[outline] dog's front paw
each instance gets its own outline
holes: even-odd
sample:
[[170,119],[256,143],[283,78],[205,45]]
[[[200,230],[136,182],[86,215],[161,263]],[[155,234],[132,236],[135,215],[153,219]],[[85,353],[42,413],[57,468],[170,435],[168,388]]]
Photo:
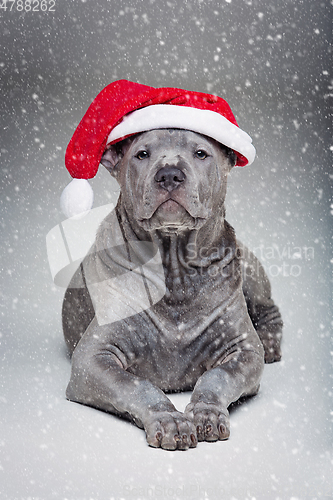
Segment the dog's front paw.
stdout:
[[196,447],[197,443],[196,428],[192,421],[185,415],[177,411],[156,411],[148,418],[144,424],[144,428],[146,433],[146,438],[149,445],[153,447],[160,447],[166,450],[185,450]]
[[192,403],[188,404],[185,410],[185,415],[188,415],[194,423],[196,429],[198,441],[206,441],[213,442],[219,440],[225,440],[229,438],[230,432],[229,413],[226,408],[222,410],[217,405],[212,403],[199,402],[197,403]]

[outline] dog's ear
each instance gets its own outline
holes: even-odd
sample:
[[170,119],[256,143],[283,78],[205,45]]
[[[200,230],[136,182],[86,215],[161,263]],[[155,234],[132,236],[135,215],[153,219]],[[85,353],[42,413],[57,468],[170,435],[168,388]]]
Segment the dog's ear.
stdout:
[[236,165],[237,161],[237,156],[235,152],[233,150],[229,149],[228,155],[230,166],[230,170]]
[[114,174],[117,166],[123,156],[123,154],[122,150],[120,146],[116,144],[107,148],[104,152],[100,161],[101,164],[112,174]]
[[235,152],[233,150],[222,144],[221,143],[221,148],[227,157],[229,161],[230,167],[230,171],[236,164],[237,160],[237,156]]
[[111,146],[108,146],[104,152],[100,161],[101,164],[115,177],[117,177],[120,164],[122,159],[126,153],[130,146],[133,138],[131,137],[122,141]]

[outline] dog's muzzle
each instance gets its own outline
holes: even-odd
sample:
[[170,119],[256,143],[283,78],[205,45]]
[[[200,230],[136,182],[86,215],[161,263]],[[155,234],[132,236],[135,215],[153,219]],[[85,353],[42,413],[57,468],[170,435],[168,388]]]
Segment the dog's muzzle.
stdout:
[[207,206],[199,201],[198,184],[200,180],[200,175],[195,175],[190,164],[181,158],[173,159],[164,162],[162,158],[159,164],[155,164],[152,169],[152,175],[147,177],[147,183],[145,187],[141,206],[137,207],[136,214],[138,223],[147,231],[158,228],[168,228],[189,229],[199,228],[209,216],[210,211]]

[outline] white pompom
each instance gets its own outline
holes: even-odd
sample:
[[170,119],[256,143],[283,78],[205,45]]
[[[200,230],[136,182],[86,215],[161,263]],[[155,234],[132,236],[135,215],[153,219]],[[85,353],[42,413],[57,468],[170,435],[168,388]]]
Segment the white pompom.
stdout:
[[89,183],[86,179],[73,179],[66,187],[63,191],[60,198],[60,206],[62,211],[68,219],[74,217],[78,218],[91,209],[93,204],[93,191]]

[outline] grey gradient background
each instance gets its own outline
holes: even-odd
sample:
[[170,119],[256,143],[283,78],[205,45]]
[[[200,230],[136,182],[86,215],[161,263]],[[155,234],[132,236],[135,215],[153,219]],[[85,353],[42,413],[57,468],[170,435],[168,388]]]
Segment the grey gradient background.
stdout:
[[[1,260],[0,496],[4,499],[166,499],[300,499],[332,498],[332,452],[330,403],[332,398],[331,359],[331,238],[332,220],[329,97],[332,87],[330,72],[330,2],[307,0],[192,0],[74,1],[56,0],[54,12],[22,12],[0,9],[1,159]],[[235,227],[238,237],[261,257],[272,279],[273,295],[281,309],[285,323],[282,363],[267,366],[259,395],[231,412],[231,440],[214,444],[200,443],[196,450],[173,453],[147,448],[143,432],[126,422],[93,409],[67,402],[64,395],[71,369],[62,338],[60,314],[63,290],[53,285],[46,256],[45,235],[64,218],[59,209],[59,195],[70,178],[64,166],[64,153],[73,131],[92,100],[105,85],[122,77],[153,86],[172,86],[215,93],[227,99],[241,127],[253,137],[258,157],[251,167],[237,168],[231,173],[227,201],[227,220]],[[96,207],[116,200],[117,189],[102,166],[92,183]],[[188,393],[172,397],[180,410],[187,404]]]

